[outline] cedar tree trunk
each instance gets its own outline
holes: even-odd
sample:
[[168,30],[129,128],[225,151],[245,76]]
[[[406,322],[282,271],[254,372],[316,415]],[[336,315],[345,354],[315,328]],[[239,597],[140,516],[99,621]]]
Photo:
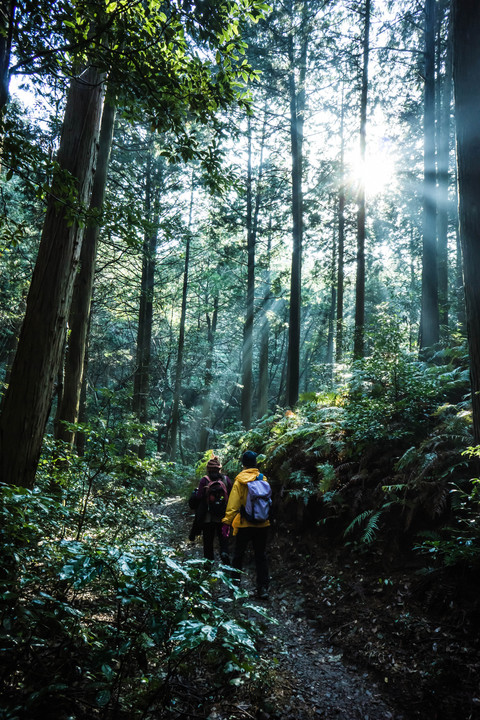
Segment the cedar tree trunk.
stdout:
[[[90,195],[103,97],[101,77],[95,68],[90,68],[71,81],[67,102],[58,158],[60,171],[54,179],[52,193],[49,199],[39,251],[28,295],[26,312],[10,377],[10,382],[3,400],[0,418],[0,472],[2,482],[29,487],[33,486],[63,346],[65,330],[81,248],[82,233],[79,229],[76,213],[71,204],[72,196],[79,207],[85,209]],[[65,172],[70,173],[74,181],[73,191],[69,194],[65,193]]]
[[436,196],[435,142],[435,0],[426,0],[425,5],[425,87],[424,110],[424,182],[423,217],[422,283],[421,317],[420,326],[420,350],[430,347],[439,341],[438,271],[437,265],[438,259],[436,240]]
[[95,213],[96,217],[90,222],[85,230],[80,257],[80,266],[76,277],[69,317],[69,335],[65,361],[63,389],[57,414],[56,439],[67,442],[73,447],[74,433],[64,423],[75,424],[78,418],[86,352],[98,241],[100,232],[99,213],[102,209],[105,193],[107,175],[115,121],[115,101],[107,91],[103,109],[97,160],[93,183],[90,207]]
[[[357,228],[357,253],[356,276],[355,319],[354,342],[354,359],[364,358],[365,302],[365,243],[366,231],[365,227],[366,213],[365,184],[365,178],[363,175],[360,179],[360,185],[358,195]],[[363,63],[360,113],[360,155],[361,167],[365,168],[367,110],[368,96],[369,39],[370,27],[371,0],[365,0],[365,13],[363,47]]]
[[477,0],[454,0],[454,81],[459,200],[459,223],[462,252],[468,340],[469,344],[471,383],[473,407],[473,422],[474,442],[480,445],[480,242],[480,86],[478,81],[480,76],[480,5]]

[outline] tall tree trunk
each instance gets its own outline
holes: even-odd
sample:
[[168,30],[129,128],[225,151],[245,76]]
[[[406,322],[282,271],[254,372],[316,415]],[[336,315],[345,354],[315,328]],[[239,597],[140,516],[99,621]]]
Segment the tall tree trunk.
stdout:
[[357,203],[358,207],[357,216],[357,253],[356,276],[355,317],[354,342],[354,359],[361,359],[364,355],[365,309],[365,244],[366,230],[365,226],[366,216],[365,181],[366,129],[367,116],[369,53],[370,49],[369,37],[370,31],[371,0],[365,0],[365,12],[363,46],[363,60],[360,113],[360,163],[362,171]]
[[249,429],[251,425],[252,415],[253,381],[253,328],[255,313],[255,258],[258,229],[258,221],[262,192],[263,164],[263,158],[266,130],[266,107],[264,113],[264,119],[260,144],[260,154],[258,166],[255,199],[254,203],[252,160],[252,131],[250,117],[248,121],[248,160],[247,183],[247,297],[242,356],[242,389],[241,408],[242,422],[245,428]]
[[86,227],[80,255],[80,266],[76,277],[69,317],[69,332],[64,371],[63,388],[59,402],[55,435],[57,439],[69,443],[73,448],[75,434],[65,423],[72,424],[78,422],[78,417],[86,351],[98,242],[100,231],[99,215],[103,206],[115,119],[115,100],[107,90],[102,116],[97,160],[93,183],[90,205],[94,218]]
[[61,358],[65,326],[69,311],[82,243],[82,233],[67,201],[62,183],[62,172],[68,171],[76,181],[75,198],[80,207],[86,208],[90,193],[102,105],[102,79],[95,68],[88,68],[80,77],[72,79],[68,95],[58,159],[60,173],[56,176],[49,201],[37,259],[27,299],[27,308],[11,373],[9,386],[4,397],[0,419],[0,448],[1,480],[8,484],[17,484],[27,487],[33,486],[55,382]]
[[0,4],[0,114],[8,102],[9,90],[9,72],[12,38],[16,5],[15,0],[3,0]]
[[332,241],[332,253],[331,276],[330,306],[328,314],[327,350],[326,353],[326,357],[327,371],[330,381],[333,379],[334,347],[334,329],[335,323],[336,297],[337,293],[336,288],[336,273],[338,266],[337,267],[336,248],[336,239],[334,231]]
[[425,87],[424,110],[424,174],[423,219],[422,268],[422,289],[420,335],[420,350],[430,347],[439,341],[438,271],[437,263],[438,259],[436,240],[436,183],[435,160],[435,0],[426,0],[425,5]]
[[9,72],[11,51],[13,28],[14,28],[16,4],[15,0],[3,0],[0,3],[0,171],[2,163],[2,152],[4,132],[3,123],[3,118],[9,95],[9,83],[10,77]]
[[267,244],[267,269],[265,275],[265,284],[264,299],[262,309],[262,317],[260,333],[260,346],[259,369],[258,392],[258,417],[261,418],[268,413],[269,385],[269,355],[270,333],[270,325],[268,317],[268,311],[271,294],[271,277],[270,268],[271,246],[271,233],[272,219],[270,216]]
[[[150,143],[147,152],[147,162],[145,186],[145,214],[147,221],[147,227],[145,231],[142,258],[142,271],[139,306],[139,314],[137,334],[136,359],[136,368],[134,376],[134,386],[132,402],[132,409],[140,423],[147,423],[150,380],[151,350],[151,343],[153,316],[153,305],[156,253],[158,234],[159,197],[159,180],[156,173],[152,167],[153,155],[153,143]],[[137,449],[138,455],[142,460],[145,456],[145,443],[141,442]]]
[[190,263],[191,229],[192,224],[194,189],[194,178],[192,173],[189,219],[186,243],[182,295],[181,313],[178,344],[177,363],[176,362],[174,391],[169,441],[169,455],[172,460],[175,459],[177,447],[177,437],[180,425],[180,414],[179,416],[182,377],[183,371],[183,360],[185,340],[186,313],[187,305],[189,267]]
[[438,287],[440,331],[444,340],[448,340],[449,310],[449,285],[448,278],[449,274],[448,249],[449,201],[450,133],[451,100],[452,94],[452,23],[450,15],[447,38],[445,65],[445,72],[441,88],[440,119],[439,125],[437,163],[438,183],[438,215],[437,219],[438,225]]
[[[415,290],[416,286],[417,275],[415,265],[416,250],[415,231],[413,224],[411,224],[410,229],[409,249],[410,265],[410,296],[413,298],[416,294]],[[410,303],[409,320],[409,351],[413,351],[413,349],[416,345],[418,340],[418,331],[413,329],[417,327],[417,308],[413,302]]]
[[336,362],[341,364],[343,356],[344,295],[344,258],[345,236],[345,163],[344,159],[345,151],[344,126],[344,116],[345,112],[344,101],[344,86],[342,82],[342,96],[340,126],[340,184],[338,196],[338,255],[337,276],[336,289],[337,287],[336,310]]
[[202,406],[202,412],[201,427],[199,447],[200,452],[204,452],[208,449],[209,435],[209,430],[211,423],[211,388],[213,380],[213,375],[212,371],[213,367],[216,329],[217,327],[219,299],[217,294],[214,299],[212,317],[207,313],[208,341],[208,352],[205,369],[205,380],[204,382],[205,394]]
[[462,251],[468,340],[469,344],[471,383],[473,408],[473,431],[475,444],[480,444],[480,285],[479,281],[480,273],[480,143],[480,87],[478,81],[480,74],[480,4],[475,0],[453,0],[454,18],[454,80],[459,196],[459,222]]
[[247,181],[247,283],[246,314],[243,332],[241,413],[243,426],[247,429],[251,427],[252,411],[253,371],[253,331],[254,309],[255,277],[255,237],[253,225],[252,161],[252,133],[251,120],[249,116],[248,121],[248,158]]
[[[87,388],[88,366],[89,353],[88,348],[88,341],[85,349],[84,362],[82,384],[80,395],[78,418],[78,423],[82,424],[87,422]],[[82,431],[80,431],[75,433],[75,447],[77,455],[81,457],[85,454],[86,434]],[[87,338],[89,334],[89,327],[87,333]]]
[[458,175],[456,155],[455,156],[454,176],[455,188],[455,195],[454,208],[452,212],[454,219],[456,250],[455,277],[455,291],[457,307],[457,312],[456,316],[458,329],[465,336],[467,332],[466,321],[465,294],[464,289],[462,251],[460,237],[458,204]]
[[288,39],[289,65],[290,125],[292,164],[292,201],[293,241],[290,292],[289,333],[288,340],[287,365],[286,402],[288,406],[293,407],[298,400],[299,392],[300,346],[301,322],[301,285],[302,263],[303,225],[302,157],[303,147],[303,134],[305,103],[305,88],[307,56],[309,38],[307,30],[307,3],[304,2],[300,35],[299,76],[297,85],[295,73],[295,58],[293,33],[291,32]]

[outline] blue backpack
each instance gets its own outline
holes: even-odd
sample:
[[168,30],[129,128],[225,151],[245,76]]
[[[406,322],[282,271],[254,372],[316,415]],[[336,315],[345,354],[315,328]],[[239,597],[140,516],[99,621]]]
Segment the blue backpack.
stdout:
[[263,474],[259,474],[255,479],[247,483],[247,497],[246,504],[241,509],[241,514],[249,523],[258,524],[264,523],[269,519],[272,502],[271,498],[272,492],[270,484],[264,478]]

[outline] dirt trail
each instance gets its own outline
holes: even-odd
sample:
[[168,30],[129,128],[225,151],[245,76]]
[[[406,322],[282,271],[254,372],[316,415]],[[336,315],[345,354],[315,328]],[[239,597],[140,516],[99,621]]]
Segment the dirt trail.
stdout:
[[[381,688],[367,672],[344,661],[342,653],[330,644],[327,637],[316,629],[314,621],[308,619],[300,581],[280,556],[273,541],[269,549],[271,575],[270,600],[266,603],[270,615],[278,621],[278,625],[271,625],[267,634],[260,642],[258,649],[261,656],[275,663],[273,681],[266,694],[261,711],[247,702],[241,704],[244,717],[260,720],[307,720],[318,718],[350,720],[408,720],[405,716],[397,712],[382,695]],[[182,498],[173,497],[166,500],[160,511],[171,520],[170,543],[185,557],[201,557],[201,538],[194,545],[187,540],[189,525],[189,515]],[[247,562],[246,577],[242,582],[245,589],[253,593],[254,566]],[[218,708],[209,715],[209,720],[224,720],[230,716]]]

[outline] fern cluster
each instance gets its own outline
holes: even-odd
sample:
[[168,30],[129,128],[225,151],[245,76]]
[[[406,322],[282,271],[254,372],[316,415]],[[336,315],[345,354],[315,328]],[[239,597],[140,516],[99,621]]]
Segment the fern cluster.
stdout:
[[[468,398],[468,372],[462,347],[438,352],[428,363],[403,350],[393,336],[377,345],[378,351],[337,376],[335,386],[328,391],[303,395],[294,411],[277,408],[275,413],[264,418],[246,433],[241,431],[225,436],[222,451],[227,457],[238,458],[244,449],[252,448],[266,456],[264,468],[282,494],[306,504],[312,499],[318,503],[321,523],[333,518],[343,523],[342,533],[346,541],[367,544],[392,532],[414,533],[426,523],[438,524],[456,510],[452,505],[452,483],[471,477],[471,463],[461,452],[471,443],[471,410]],[[387,474],[374,481],[377,455],[390,455],[389,466],[380,471]]]

